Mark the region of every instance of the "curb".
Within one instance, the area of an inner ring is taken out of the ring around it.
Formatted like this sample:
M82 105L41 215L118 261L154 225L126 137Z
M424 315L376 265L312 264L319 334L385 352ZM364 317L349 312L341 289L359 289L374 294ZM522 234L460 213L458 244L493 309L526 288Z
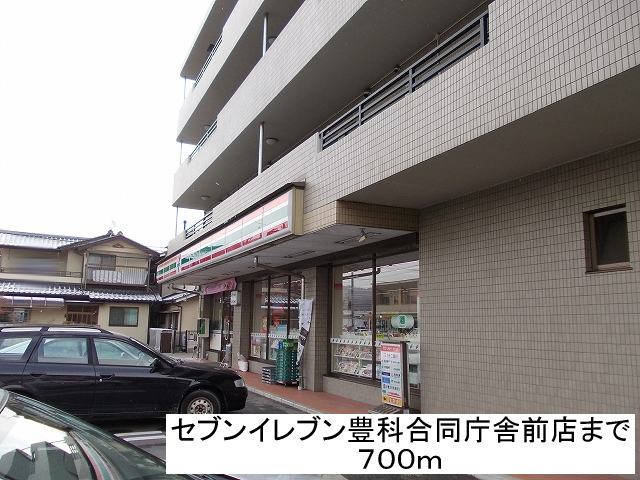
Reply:
M296 408L306 413L315 414L325 413L306 406L283 398L258 389L254 387L247 386L248 391L252 393L256 394L274 401L281 404Z

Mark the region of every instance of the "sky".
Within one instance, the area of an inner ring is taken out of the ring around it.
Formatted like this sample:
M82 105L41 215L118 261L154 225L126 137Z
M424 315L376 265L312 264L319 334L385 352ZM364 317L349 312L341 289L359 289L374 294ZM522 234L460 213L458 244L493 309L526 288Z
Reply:
M184 81L179 75L183 63L210 6L210 0L0 0L0 229L85 237L101 236L111 229L151 248L163 248L175 236L176 210L172 205L173 176L180 163L180 144L176 142L178 112L183 102ZM179 209L178 214L179 232L185 219L191 226L204 212ZM187 154L192 147L185 145Z

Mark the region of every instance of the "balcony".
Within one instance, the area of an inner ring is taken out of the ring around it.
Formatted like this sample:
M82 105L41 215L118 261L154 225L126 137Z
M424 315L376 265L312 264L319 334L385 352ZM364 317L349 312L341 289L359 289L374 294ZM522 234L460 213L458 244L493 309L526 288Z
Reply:
M147 267L122 266L108 267L101 265L94 265L88 264L85 269L85 283L90 284L125 285L126 286L147 286L149 274Z
M0 274L13 275L19 276L23 275L36 276L54 277L75 278L80 279L82 275L82 272L66 271L44 269L36 267L0 267Z
M419 88L434 77L487 43L488 39L488 12L468 24L451 37L425 55L408 68L389 81L347 112L319 132L321 150L327 148L405 96Z
M261 166L263 172L312 137L317 141L317 132L362 100L363 90L368 92L396 77L399 69L406 70L423 53L473 19L486 9L486 4L477 0L466 0L454 3L439 0L435 2L403 2L399 7L384 4L384 8L375 7L372 1L357 7L341 3L334 16L328 17L321 3L305 2L291 19L267 52L220 110L198 119L190 114L182 119L198 125L188 143L200 142L190 161L184 161L174 176L173 204L178 207L209 211L257 175L261 125L264 132L264 145ZM224 54L229 36L225 29L224 38L216 56ZM201 139L215 117L216 133ZM205 87L207 71L194 93ZM198 103L198 111L212 104L204 100ZM207 70L215 69L218 59L213 59ZM435 62L439 68L448 59L440 58ZM299 40L308 37L316 39L312 42ZM433 72L428 68L423 73L427 77Z

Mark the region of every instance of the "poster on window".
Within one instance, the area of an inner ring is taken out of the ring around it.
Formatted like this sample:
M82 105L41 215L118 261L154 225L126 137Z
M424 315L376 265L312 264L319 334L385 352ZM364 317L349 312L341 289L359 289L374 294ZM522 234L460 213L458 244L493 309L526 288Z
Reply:
M406 374L405 361L405 354L402 349L406 346L402 343L383 343L381 345L381 390L383 403L401 408L405 407L405 378Z
M313 299L301 299L298 301L299 305L299 335L298 340L297 363L299 366L307 339L309 334L312 315L312 311Z

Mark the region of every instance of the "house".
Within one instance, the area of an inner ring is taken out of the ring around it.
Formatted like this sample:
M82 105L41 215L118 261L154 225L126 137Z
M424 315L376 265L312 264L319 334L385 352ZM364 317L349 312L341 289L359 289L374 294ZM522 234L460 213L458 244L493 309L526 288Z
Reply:
M104 235L93 238L86 238L0 230L0 322L34 324L66 323L96 325L131 336L143 342L147 341L151 306L159 301L160 297L151 286L153 281L151 265L160 254L126 237L119 231L116 235L111 231Z

